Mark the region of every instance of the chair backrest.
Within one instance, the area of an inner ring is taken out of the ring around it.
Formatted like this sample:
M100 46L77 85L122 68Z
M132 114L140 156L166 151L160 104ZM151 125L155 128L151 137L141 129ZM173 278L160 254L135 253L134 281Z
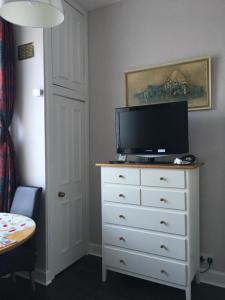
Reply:
M41 200L42 188L38 187L23 186L19 186L16 190L12 204L11 208L10 213L20 214L31 218L36 221L37 221L39 205Z

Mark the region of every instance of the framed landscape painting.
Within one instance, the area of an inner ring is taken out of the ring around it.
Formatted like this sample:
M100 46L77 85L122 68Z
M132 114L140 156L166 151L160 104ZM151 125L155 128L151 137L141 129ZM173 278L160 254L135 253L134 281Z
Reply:
M170 64L157 66L146 69L144 69L125 72L126 106L132 106L145 105L169 102L188 100L188 110L196 110L211 109L211 57L204 57L196 59L187 60Z

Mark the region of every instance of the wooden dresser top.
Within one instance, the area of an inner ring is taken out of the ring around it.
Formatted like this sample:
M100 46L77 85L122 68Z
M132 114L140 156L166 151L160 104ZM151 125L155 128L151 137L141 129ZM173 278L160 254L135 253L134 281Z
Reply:
M124 163L117 163L103 162L101 163L96 163L96 166L99 167L108 167L133 168L148 168L153 169L157 168L166 169L195 169L200 167L203 166L203 163L197 162L198 163L179 165L171 163L155 164L136 163L128 163L130 162Z

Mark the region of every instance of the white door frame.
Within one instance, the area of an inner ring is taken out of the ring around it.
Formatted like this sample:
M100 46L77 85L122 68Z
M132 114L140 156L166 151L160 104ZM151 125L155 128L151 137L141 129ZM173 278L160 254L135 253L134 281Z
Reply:
M58 94L62 96L74 99L73 93L72 91L52 85L52 64L51 41L51 29L44 29L44 43L45 87L45 134L46 156L46 178L45 211L46 212L45 219L46 236L45 239L45 270L41 270L43 277L40 281L47 285L52 282L56 274L54 274L54 259L55 261L51 235L51 219L54 208L51 194L54 195L54 191L51 191L52 186L51 181L51 167L49 163L49 158L51 154L49 145L51 142L51 138L50 134L51 130L52 122L49 112L51 111L53 98L53 94ZM80 6L71 0L67 0L67 2L84 15L85 22L85 96L83 100L79 99L75 99L84 102L85 106L84 110L85 118L85 180L85 186L87 187L85 190L85 208L86 222L85 231L86 253L88 253L89 229L89 112L88 89L88 61L87 38L87 14Z

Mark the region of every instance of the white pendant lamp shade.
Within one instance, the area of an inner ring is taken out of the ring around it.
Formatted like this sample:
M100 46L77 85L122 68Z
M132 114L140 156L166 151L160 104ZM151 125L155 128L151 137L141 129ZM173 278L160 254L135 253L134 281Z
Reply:
M41 0L37 1L33 0L1 0L0 14L2 18L10 22L20 26L37 27L48 28L56 26L63 22L64 18L63 8L61 0Z

